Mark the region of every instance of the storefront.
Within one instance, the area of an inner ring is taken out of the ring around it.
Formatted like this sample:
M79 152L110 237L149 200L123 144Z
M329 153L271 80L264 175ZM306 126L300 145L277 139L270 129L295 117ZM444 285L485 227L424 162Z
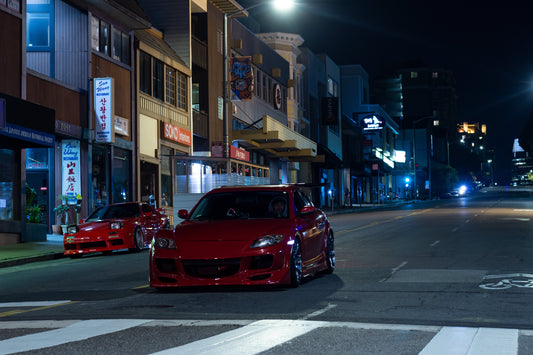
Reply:
M47 222L51 215L50 208L53 203L52 195L49 190L53 179L53 158L55 119L53 110L11 96L0 94L0 241L0 245L41 240L45 240L48 229ZM27 194L26 183L34 185L29 187L37 194L31 202L31 206L27 206L26 198ZM28 215L30 207L38 207L33 215L31 221L36 223L29 223ZM39 232L30 232L29 228L35 226L39 226Z

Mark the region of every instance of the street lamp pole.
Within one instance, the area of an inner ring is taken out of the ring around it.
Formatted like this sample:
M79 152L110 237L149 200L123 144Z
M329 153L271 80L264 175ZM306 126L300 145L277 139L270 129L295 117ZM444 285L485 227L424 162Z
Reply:
M222 112L223 128L223 157L228 158L229 156L229 124L230 126L229 98L228 92L229 88L228 71L229 61L228 48L229 50L228 41L228 20L235 16L257 7L267 4L266 2L262 2L250 6L246 8L243 8L232 13L228 14L224 12L223 17L223 98L223 108ZM277 0L273 4L280 9L286 10L293 6L292 1L286 0Z

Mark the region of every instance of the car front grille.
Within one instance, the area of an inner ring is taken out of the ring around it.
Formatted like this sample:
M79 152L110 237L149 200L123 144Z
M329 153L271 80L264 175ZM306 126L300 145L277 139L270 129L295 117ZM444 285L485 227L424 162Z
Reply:
M210 260L186 260L182 261L185 272L190 276L195 277L212 279L226 277L236 274L240 268L241 258L230 258L232 259Z

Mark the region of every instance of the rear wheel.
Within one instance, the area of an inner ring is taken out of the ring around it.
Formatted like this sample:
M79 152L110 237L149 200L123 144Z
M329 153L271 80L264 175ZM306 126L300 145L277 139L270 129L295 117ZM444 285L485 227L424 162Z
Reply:
M140 251L142 250L144 246L143 239L142 231L137 227L134 231L133 240L134 244L134 248L131 248L130 251Z
M302 266L302 257L300 244L298 240L295 240L291 251L290 268L290 274L291 278L290 285L292 287L297 287L301 284L302 280L303 271Z
M326 252L326 256L327 268L324 272L328 274L334 273L333 272L335 268L335 260L334 239L333 234L331 231L328 236L327 243Z

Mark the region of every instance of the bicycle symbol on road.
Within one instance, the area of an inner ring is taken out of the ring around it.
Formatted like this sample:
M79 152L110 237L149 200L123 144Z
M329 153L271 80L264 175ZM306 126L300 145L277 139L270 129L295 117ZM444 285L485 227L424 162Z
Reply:
M512 287L525 288L533 288L533 274L517 273L512 274L492 275L483 276L483 280L496 280L498 281L484 283L478 286L484 289L491 290L495 290L508 289Z

